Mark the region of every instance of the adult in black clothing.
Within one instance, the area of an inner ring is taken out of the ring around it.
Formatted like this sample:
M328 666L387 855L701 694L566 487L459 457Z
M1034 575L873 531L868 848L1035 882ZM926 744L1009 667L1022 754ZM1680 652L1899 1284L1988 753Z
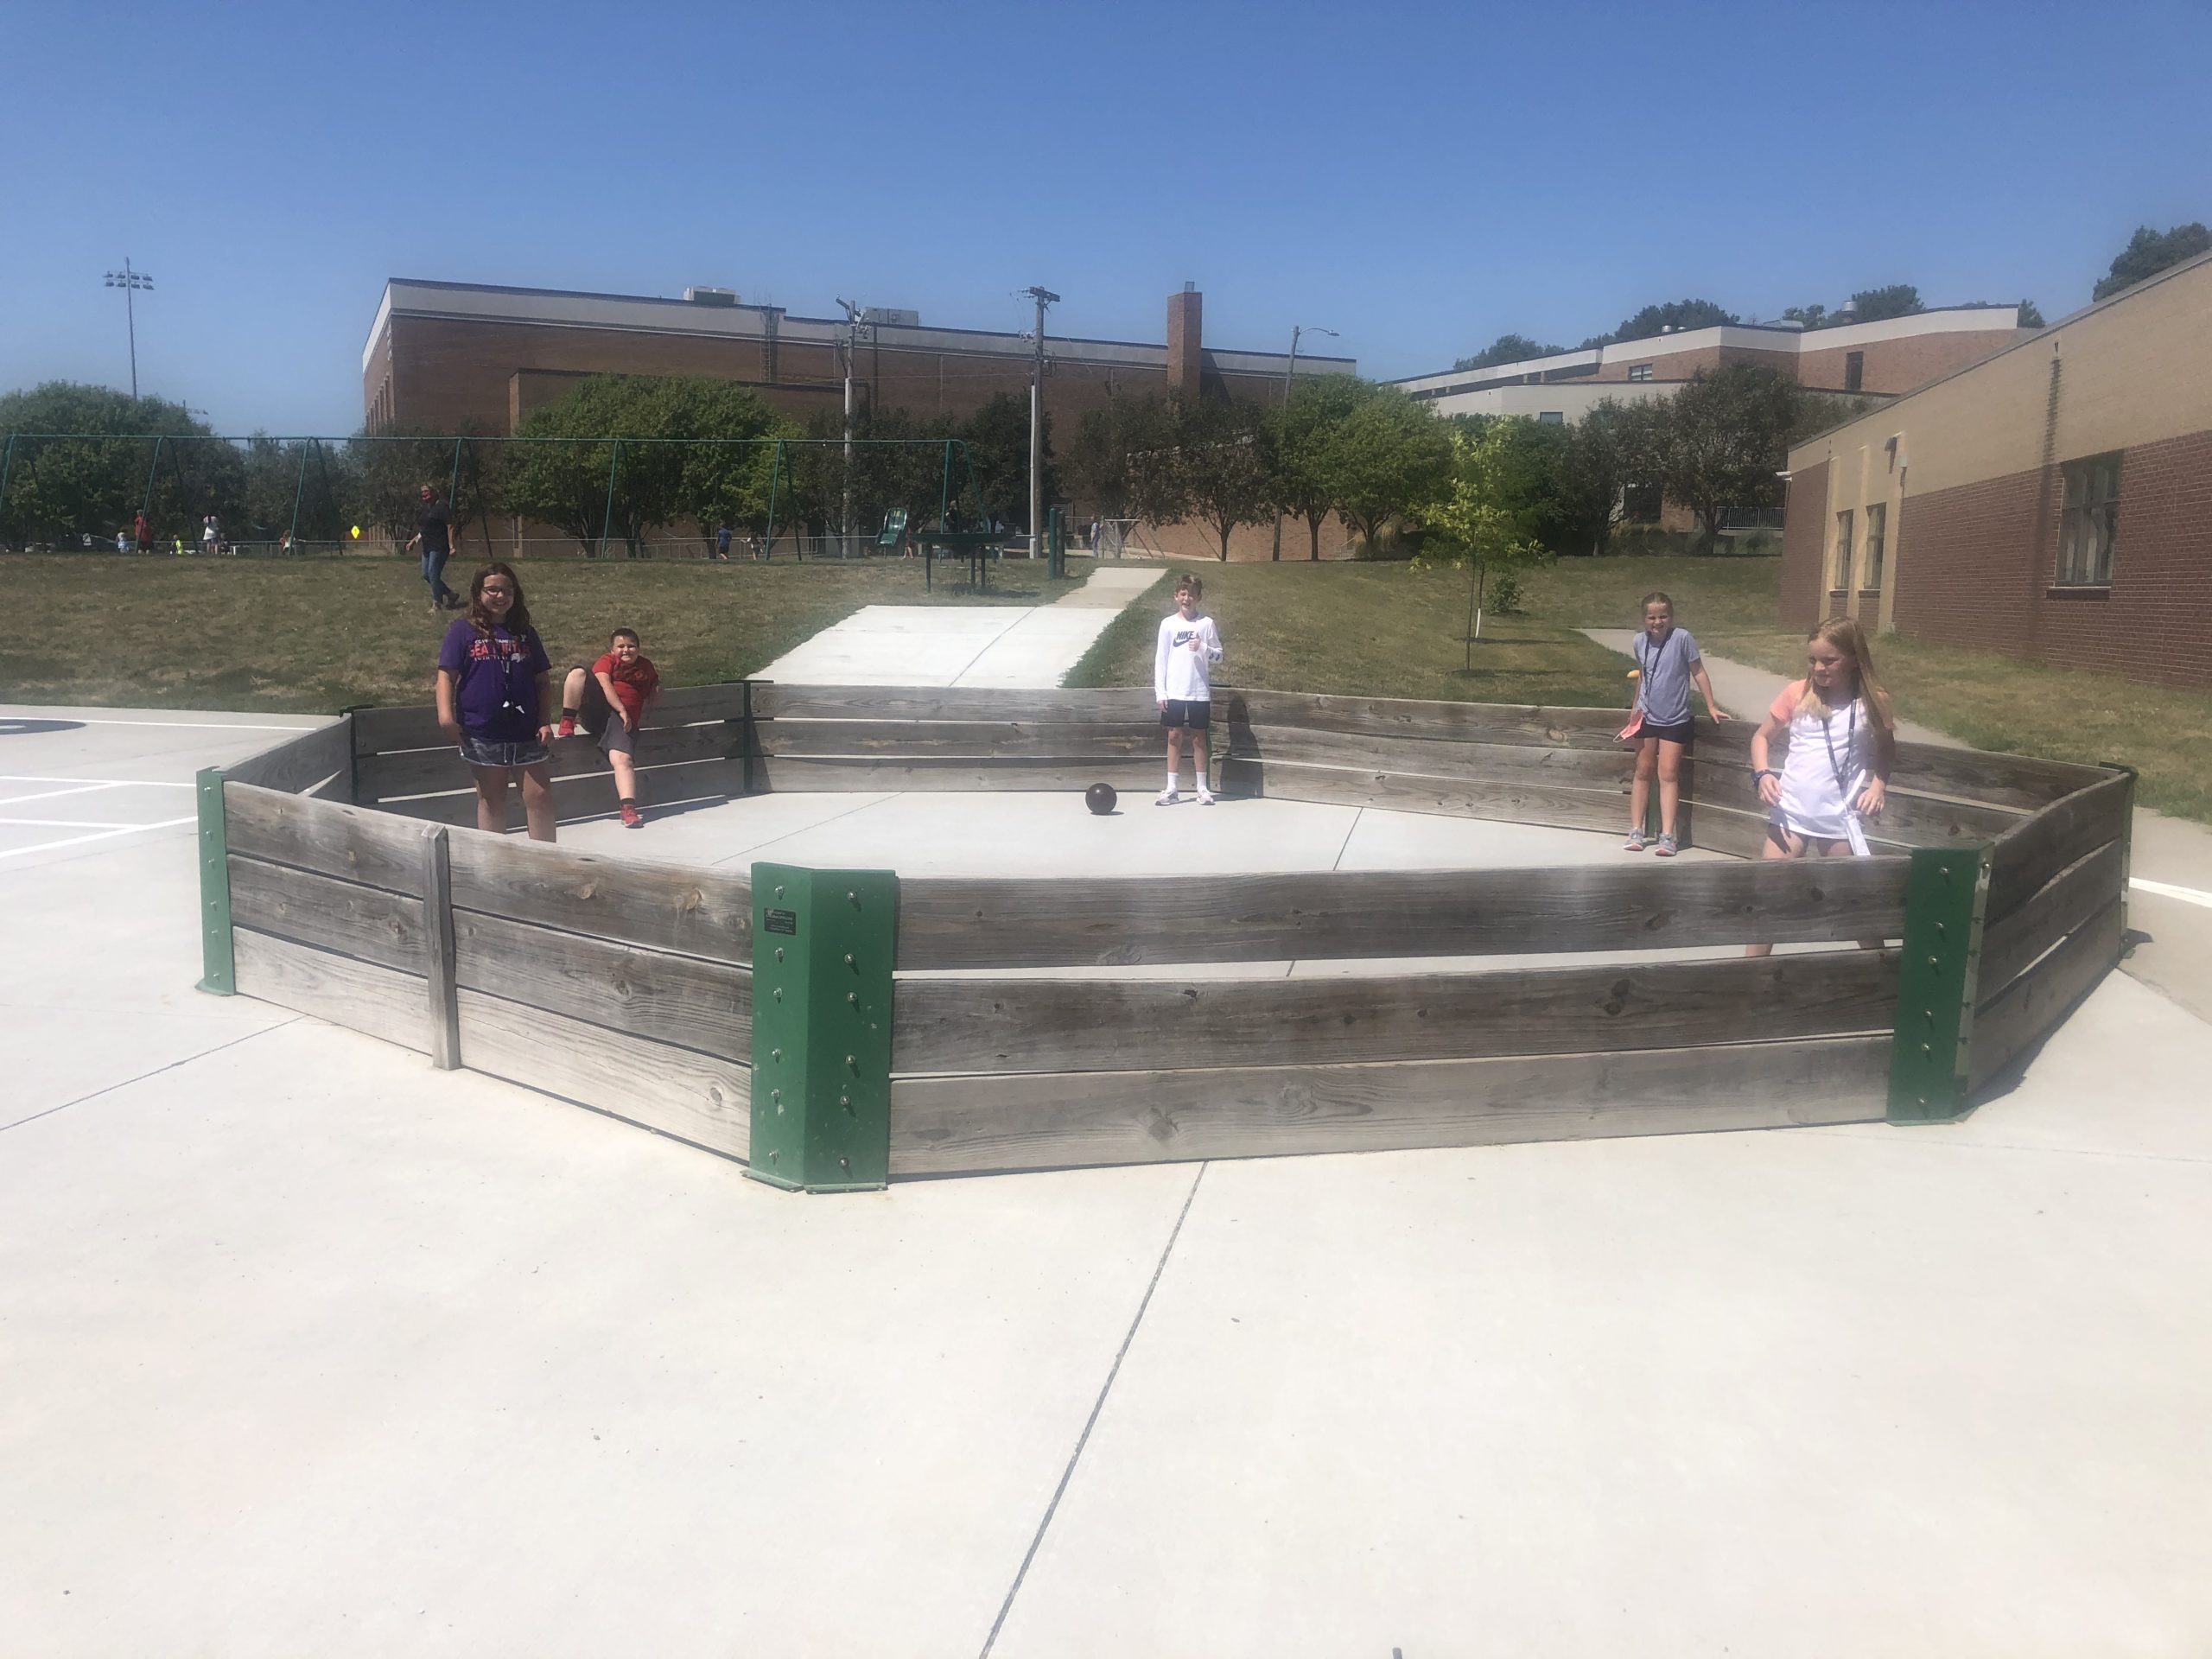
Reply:
M449 506L441 499L435 486L427 482L421 486L417 534L407 544L410 552L420 550L422 575L429 589L432 612L460 607L460 597L442 582L442 570L451 555L454 519Z

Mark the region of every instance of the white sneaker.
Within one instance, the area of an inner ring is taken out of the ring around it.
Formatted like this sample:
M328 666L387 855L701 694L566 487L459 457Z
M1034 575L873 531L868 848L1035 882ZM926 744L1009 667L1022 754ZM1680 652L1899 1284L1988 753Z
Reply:
M1206 787L1202 785L1197 788L1196 798L1198 804L1203 806L1210 806L1216 804L1216 798Z
M1155 799L1155 806L1170 806L1179 804L1180 797L1175 789L1168 789L1162 791Z

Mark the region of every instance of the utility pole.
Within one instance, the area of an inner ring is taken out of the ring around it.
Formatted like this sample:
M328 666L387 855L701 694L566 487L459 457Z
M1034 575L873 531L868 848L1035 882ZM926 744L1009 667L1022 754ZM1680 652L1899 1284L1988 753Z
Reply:
M839 297L836 302L845 312L846 326L841 346L843 375L842 465L842 492L840 528L846 543L840 554L849 556L852 526L851 481L854 404L854 362L861 307Z
M153 289L152 279L145 273L134 270L127 257L123 270L105 272L104 286L123 289L126 295L126 312L129 332L131 393L134 402L138 398L138 385L136 366L135 345L135 291Z
M1039 286L1033 286L1025 291L1035 301L1036 315L1031 410L1028 505L1028 526L1031 557L1038 556L1042 528L1041 479L1042 416L1042 381L1045 367L1045 316L1046 305L1058 302L1061 296Z
M1327 334L1333 338L1339 337L1337 331L1318 327L1309 330L1294 324L1284 383L1283 401L1286 408L1291 397L1300 338L1304 331ZM1271 561L1279 561L1281 556L1281 541L1283 515L1279 510L1274 523Z

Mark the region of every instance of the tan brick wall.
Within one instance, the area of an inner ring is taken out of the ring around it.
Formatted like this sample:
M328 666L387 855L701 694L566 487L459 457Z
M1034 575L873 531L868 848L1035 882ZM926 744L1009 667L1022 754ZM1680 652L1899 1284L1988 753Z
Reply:
M1872 394L1898 395L1994 354L2017 340L2017 334L1984 332L1923 335L1870 342L1861 348L1815 349L1817 334L1810 337L1797 359L1796 378L1804 385L1831 390L1847 389L1846 359L1851 349L1863 350L1861 391Z
M1788 484L1787 512L1783 545L1778 612L1783 626L1809 630L1821 618L1826 606L1824 512L1828 489L1828 464L1825 461L1794 474Z

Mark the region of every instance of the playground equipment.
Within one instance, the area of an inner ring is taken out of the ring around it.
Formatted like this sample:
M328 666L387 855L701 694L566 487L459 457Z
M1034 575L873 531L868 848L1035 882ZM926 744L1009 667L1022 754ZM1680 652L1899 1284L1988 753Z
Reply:
M1747 859L1537 868L1156 878L944 879L756 863L748 873L627 860L475 831L467 772L424 709L362 709L199 781L205 989L254 995L587 1105L741 1160L777 1185L831 1191L911 1175L1864 1121L1953 1120L2018 1067L2120 956L2133 781L2130 771L1904 743L1872 857L1764 861L1743 726L1715 728L1682 780L1686 838ZM671 690L636 757L657 799L716 799L772 791L1068 789L1101 779L1147 788L1156 772L1157 712L1144 690L1025 692L1033 717L1009 722L1000 691L743 683ZM1224 791L1618 831L1633 760L1612 739L1618 710L1496 707L1255 691L1224 698ZM1052 977L1052 968L1536 954L1559 957L1543 966L1300 978ZM564 817L603 806L602 759L581 747L556 756L556 807ZM1651 950L1754 942L1839 946L1821 951L1662 960ZM1873 936L1903 944L1878 952L1840 948Z

